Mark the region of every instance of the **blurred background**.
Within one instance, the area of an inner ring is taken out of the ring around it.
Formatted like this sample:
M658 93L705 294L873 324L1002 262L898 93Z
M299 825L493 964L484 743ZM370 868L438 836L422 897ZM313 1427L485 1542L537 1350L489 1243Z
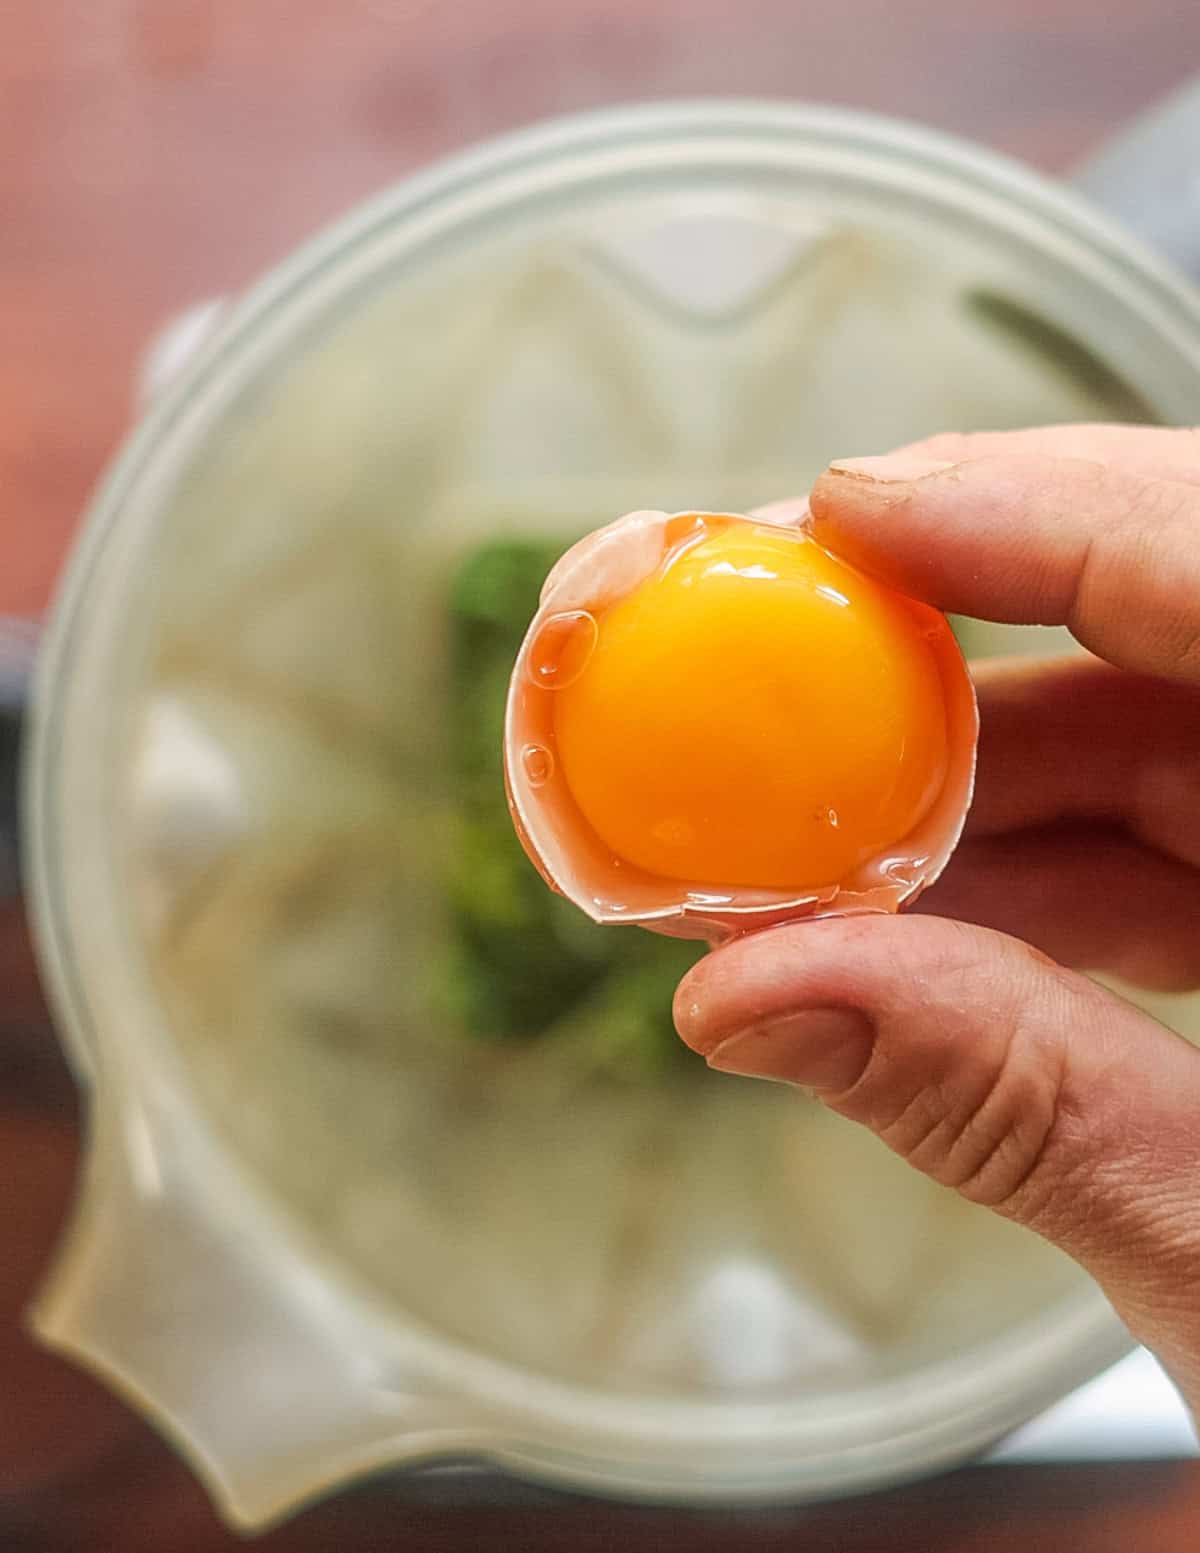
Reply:
M1065 172L1108 134L1200 67L1200 12L1191 0L1143 0L1136 8L1087 0L812 0L592 0L435 3L422 0L23 0L0 8L0 614L34 617L43 609L90 488L129 422L137 362L157 327L195 299L238 291L322 223L437 155L549 115L621 101L718 93L850 104L962 133L1056 173ZM19 904L0 905L0 1544L8 1551L235 1547L183 1465L121 1402L27 1340L19 1319L69 1208L79 1145L77 1102L49 1028ZM729 1517L608 1506L582 1515L561 1495L518 1492L511 1503L481 1502L451 1473L400 1494L393 1482L369 1483L310 1511L260 1544L267 1549L465 1548L493 1538L510 1547L903 1548L979 1553L1061 1546L1071 1537L1090 1550L1194 1548L1200 1525L1200 1483L1192 1463L983 1468L851 1506Z
M900 10L888 0L651 0L522 0L510 6L470 0L450 6L425 0L98 0L7 4L0 19L0 264L0 387L4 500L0 520L0 611L37 609L88 490L126 422L133 363L154 327L193 298L239 289L322 223L436 155L545 116L621 101L712 93L759 95L854 105L962 133L1056 173L1067 169L1103 136L1191 73L1200 61L1200 15L1189 0L1146 0L1134 8L1096 0L911 0Z

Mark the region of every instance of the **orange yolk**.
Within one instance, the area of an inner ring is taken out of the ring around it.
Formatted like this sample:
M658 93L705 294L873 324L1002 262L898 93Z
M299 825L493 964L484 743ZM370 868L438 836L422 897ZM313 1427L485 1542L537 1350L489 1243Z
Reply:
M584 819L616 857L658 876L711 885L804 890L838 883L858 864L883 853L921 821L939 794L947 772L947 725L942 683L931 639L949 629L942 619L856 572L799 532L740 522L669 554L656 572L600 615L594 645L581 671L554 695L554 736L563 776Z

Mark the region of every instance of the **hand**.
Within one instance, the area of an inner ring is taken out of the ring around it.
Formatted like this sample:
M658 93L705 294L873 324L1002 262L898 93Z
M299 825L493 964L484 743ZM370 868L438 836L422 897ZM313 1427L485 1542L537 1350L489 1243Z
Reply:
M835 1111L867 1126L921 1171L1060 1245L1097 1279L1135 1336L1158 1353L1194 1410L1200 1411L1200 1051L1079 972L1106 971L1153 989L1200 987L1200 432L1096 426L934 439L891 456L830 466L811 494L814 533L861 568L942 609L998 621L1067 625L1092 656L977 667L982 726L977 796L963 841L948 872L910 915L832 918L792 924L740 939L710 954L684 978L675 1001L682 1037L716 1068L803 1084Z

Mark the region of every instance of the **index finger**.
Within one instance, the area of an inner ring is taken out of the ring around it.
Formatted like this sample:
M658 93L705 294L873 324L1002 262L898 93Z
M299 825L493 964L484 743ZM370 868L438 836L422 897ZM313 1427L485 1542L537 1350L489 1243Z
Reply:
M858 567L943 610L1017 624L1066 625L1084 646L1119 667L1200 683L1200 487L1180 478L1158 478L1120 464L1032 451L1015 449L949 463L915 453L835 463L817 482L810 496L813 535Z

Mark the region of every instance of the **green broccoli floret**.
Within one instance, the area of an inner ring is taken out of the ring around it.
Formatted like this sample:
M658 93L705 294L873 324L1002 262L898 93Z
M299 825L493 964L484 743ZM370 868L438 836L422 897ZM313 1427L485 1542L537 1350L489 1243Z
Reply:
M448 886L453 934L443 970L446 1007L459 1025L480 1040L551 1040L574 1051L587 1068L624 1077L654 1077L686 1056L671 1026L670 1005L675 982L697 955L696 947L625 928L600 928L547 889L516 840L504 795L501 749L504 704L511 667L537 603L542 581L562 548L545 540L512 538L485 542L464 560L450 588L452 703L456 713L451 745L457 818Z

